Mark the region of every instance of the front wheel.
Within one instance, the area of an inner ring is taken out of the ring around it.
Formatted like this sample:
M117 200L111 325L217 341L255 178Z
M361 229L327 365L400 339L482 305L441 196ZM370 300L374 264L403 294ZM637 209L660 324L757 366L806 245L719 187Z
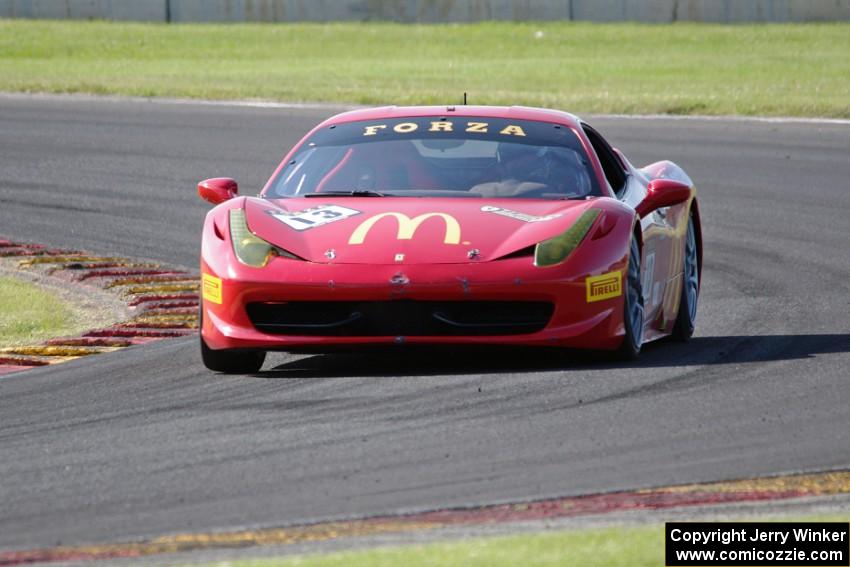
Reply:
M688 341L694 332L699 292L699 267L696 236L693 216L690 216L688 223L683 264L683 280L679 307L675 324L671 334L674 339L682 341Z
M209 348L199 331L201 358L205 367L210 370L227 374L252 374L258 372L263 365L266 355L265 351L249 351L215 350ZM203 329L203 311L201 307L199 314L199 328Z
M631 241L627 276L625 284L626 288L624 296L624 321L625 335L621 346L618 351L619 357L626 360L636 359L640 352L643 339L644 317L644 305L641 281L641 250L637 239L633 236Z

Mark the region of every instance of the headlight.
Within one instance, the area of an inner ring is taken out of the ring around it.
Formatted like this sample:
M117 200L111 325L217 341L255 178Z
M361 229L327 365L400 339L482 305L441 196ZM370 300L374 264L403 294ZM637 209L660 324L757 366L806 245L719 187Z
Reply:
M585 211L569 229L560 235L536 244L534 266L543 267L548 267L557 265L565 261L570 254L575 250L585 237L601 211L597 209Z
M280 256L297 259L294 255L271 244L256 236L249 230L243 209L231 209L229 218L230 234L234 251L239 261L246 265L259 268L264 267L273 256Z

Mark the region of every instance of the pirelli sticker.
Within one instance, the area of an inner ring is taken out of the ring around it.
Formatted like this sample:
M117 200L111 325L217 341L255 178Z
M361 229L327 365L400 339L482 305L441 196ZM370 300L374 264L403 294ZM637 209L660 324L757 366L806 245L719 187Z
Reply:
M222 304L222 280L209 274L204 273L202 276L202 295L203 299L216 304Z
M588 303L618 297L622 294L622 275L620 271L615 271L600 275L586 278L586 297Z

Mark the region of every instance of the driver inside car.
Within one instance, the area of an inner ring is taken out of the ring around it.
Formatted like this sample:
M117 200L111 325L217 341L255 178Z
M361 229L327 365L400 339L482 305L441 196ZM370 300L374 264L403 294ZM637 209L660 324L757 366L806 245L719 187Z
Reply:
M533 146L522 144L503 142L498 145L496 152L496 163L489 176L492 181L479 184L471 188L471 192L478 193L486 197L514 196L521 197L550 197L563 195L564 198L584 193L590 182L584 171L585 167L574 152L568 148L555 146Z

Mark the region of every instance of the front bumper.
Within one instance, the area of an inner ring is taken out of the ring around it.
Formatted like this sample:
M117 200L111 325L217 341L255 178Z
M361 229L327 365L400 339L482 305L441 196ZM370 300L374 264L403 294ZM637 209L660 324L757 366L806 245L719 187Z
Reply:
M577 257L560 266L544 269L533 267L530 257L481 263L401 265L321 264L277 258L261 269L247 268L226 252L207 263L205 254L201 264L202 272L220 280L220 296L203 301L202 338L211 349L318 350L360 345L414 344L497 344L611 350L618 348L624 335L622 296L591 302L586 301L586 278L591 275L618 270L624 274L625 258L612 262L603 258L600 266ZM494 334L409 335L397 334L360 336L276 334L261 331L252 322L247 310L249 303L318 302L384 302L391 307L395 301L420 302L547 302L553 305L552 315L542 329L530 333ZM587 266L592 269L582 270L576 266Z

